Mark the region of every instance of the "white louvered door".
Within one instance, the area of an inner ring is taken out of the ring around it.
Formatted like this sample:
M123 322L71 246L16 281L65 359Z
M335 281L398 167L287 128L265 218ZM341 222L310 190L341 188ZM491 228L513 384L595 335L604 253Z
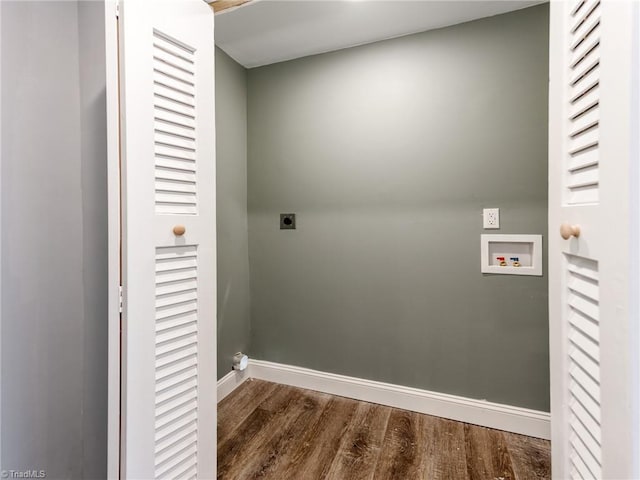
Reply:
M633 371L630 334L632 330L629 316L630 208L629 177L632 154L633 90L631 70L633 63L634 4L629 1L572 0L551 2L550 41L549 229L551 391L553 479L632 479L634 432L632 399ZM567 239L561 237L560 228L564 223L566 235L576 234Z
M122 186L122 269L124 293L122 334L121 479L213 479L216 475L216 364L216 315L214 85L214 43L213 16L210 7L200 0L122 0L120 8L120 83ZM183 226L186 232L179 236L174 233L175 226Z

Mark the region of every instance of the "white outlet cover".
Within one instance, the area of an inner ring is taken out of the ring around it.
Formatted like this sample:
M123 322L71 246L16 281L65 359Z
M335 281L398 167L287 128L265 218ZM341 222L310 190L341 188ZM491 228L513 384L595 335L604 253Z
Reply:
M484 208L483 211L483 229L500 229L500 217L499 208Z

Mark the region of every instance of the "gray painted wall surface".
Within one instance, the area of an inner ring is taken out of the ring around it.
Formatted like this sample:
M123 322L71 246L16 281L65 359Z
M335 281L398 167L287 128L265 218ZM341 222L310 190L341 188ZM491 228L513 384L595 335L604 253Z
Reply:
M247 206L247 83L246 70L219 49L216 49L216 132L217 190L218 308L218 350L217 355L218 379L230 371L233 355L238 351L247 352L250 337L249 296L249 276Z
M256 358L542 410L549 410L547 278L481 275L480 269L481 208L500 207L502 228L500 233L547 233L547 137L548 5L543 6L384 42L249 70L248 200L251 283L251 354ZM297 231L279 231L278 213L297 212Z
M2 213L2 336L1 341L2 469L43 469L51 479L106 478L106 387L107 383L106 237L106 143L104 95L104 44L101 7L100 3L48 2L2 2Z
M107 470L108 352L108 269L107 144L106 103L105 27L105 8L102 1L82 1L78 2L80 78L81 150L81 177L83 244L84 331L83 442L83 479L105 479Z

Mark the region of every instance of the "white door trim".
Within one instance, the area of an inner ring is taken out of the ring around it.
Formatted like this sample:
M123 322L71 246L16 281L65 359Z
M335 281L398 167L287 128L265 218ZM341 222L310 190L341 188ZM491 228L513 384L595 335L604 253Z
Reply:
M632 49L633 55L632 70L632 116L631 123L632 135L630 174L630 202L629 229L631 250L630 255L629 305L629 315L631 320L630 335L632 361L632 389L633 417L631 421L636 427L633 432L633 478L640 478L640 4L636 2L633 5L633 26Z
M105 0L105 43L106 77L107 151L108 205L108 394L107 479L116 480L120 478L120 317L120 179L119 99L117 93L119 80L118 69L118 21L116 15L117 0Z
M1 245L1 226L0 229L0 373L1 371L1 362L2 324L1 312L2 310L2 295L1 274L2 270L1 265L1 254L2 250ZM2 140L1 142L2 135L1 114L0 117L0 172L2 171L2 163L1 152ZM0 375L0 432L2 431L1 420L2 416L1 399L1 390L2 380ZM0 435L0 469L2 469L2 448L1 439L2 435ZM1 22L2 2L0 2L0 40L1 38ZM1 79L2 75L1 60L0 62L0 91L1 93ZM0 112L2 111L1 107L2 103L0 94ZM1 51L1 39L0 41L0 53ZM0 185L2 176L0 173ZM0 213L1 211L1 200L0 202ZM1 221L1 214L0 219Z

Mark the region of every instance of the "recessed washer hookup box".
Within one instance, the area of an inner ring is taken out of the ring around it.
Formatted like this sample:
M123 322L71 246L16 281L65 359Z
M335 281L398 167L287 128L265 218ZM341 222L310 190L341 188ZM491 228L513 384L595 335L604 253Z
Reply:
M492 274L522 275L543 276L542 255L542 235L516 234L509 235L495 234L481 235L481 272Z

